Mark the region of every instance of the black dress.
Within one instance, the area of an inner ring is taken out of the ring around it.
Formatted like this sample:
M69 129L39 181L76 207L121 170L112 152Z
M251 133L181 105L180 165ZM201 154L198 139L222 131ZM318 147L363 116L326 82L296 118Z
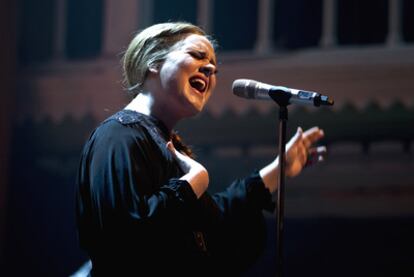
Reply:
M92 275L97 276L207 276L226 274L237 275L248 267L262 251L265 240L265 228L262 210L274 208L270 193L265 187L257 171L244 179L236 180L223 192L212 195L206 192L198 200L188 182L179 179L183 173L172 155L165 146L171 135L166 127L157 119L129 110L122 110L106 120L92 133L83 150L78 173L77 212L79 238L81 247L86 250L92 261Z

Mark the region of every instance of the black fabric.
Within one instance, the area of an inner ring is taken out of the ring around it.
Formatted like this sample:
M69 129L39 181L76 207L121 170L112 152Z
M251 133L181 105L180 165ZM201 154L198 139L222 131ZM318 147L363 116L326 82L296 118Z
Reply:
M205 192L198 200L189 183L178 178L184 174L167 148L166 143L170 138L170 134L166 127L157 119L129 110L122 110L106 120L92 133L83 150L79 167L77 201L77 214L80 244L88 253L92 261L94 276L139 276L167 274L171 276L210 276L221 272L236 275L246 268L262 251L265 238L265 230L262 209L272 210L274 206L269 193L257 172L244 179L237 180L225 191L212 196Z

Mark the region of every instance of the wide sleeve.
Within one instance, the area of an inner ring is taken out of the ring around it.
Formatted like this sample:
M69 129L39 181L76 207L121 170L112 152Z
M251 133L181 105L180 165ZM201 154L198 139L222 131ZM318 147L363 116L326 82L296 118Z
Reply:
M79 169L78 184L79 189L78 198L78 217L81 230L84 225L93 229L106 230L113 228L120 228L124 225L139 227L141 232L154 230L154 227L165 226L184 220L187 211L196 203L197 199L188 182L173 177L162 182L158 176L163 173L159 171L157 166L164 168L169 166L163 166L164 161L155 155L150 141L143 136L137 135L132 128L123 127L120 123L110 128L103 127L94 133L84 149Z
M211 196L207 194L203 195L200 199L199 204L204 212L203 217L204 222L207 233L209 248L212 253L216 263L225 270L232 272L239 270L242 271L249 267L263 252L267 236L263 210L273 211L275 206L271 194L264 184L258 172L256 171L245 178L235 180L225 191L217 193Z
M274 203L270 191L266 188L258 171L254 171L253 173L245 178L235 180L225 191L214 194L212 197L215 202L218 206L221 212L225 218L236 216L243 216L245 212L255 212L265 210L270 211L274 211Z

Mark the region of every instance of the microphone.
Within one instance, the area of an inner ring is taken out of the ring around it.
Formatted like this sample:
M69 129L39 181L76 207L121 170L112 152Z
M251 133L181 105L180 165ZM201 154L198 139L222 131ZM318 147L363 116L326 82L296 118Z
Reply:
M247 79L238 79L233 82L232 89L234 94L240 97L250 99L269 100L273 100L277 102L280 99L285 101L289 104L293 103L303 105L313 105L318 107L322 105L326 106L330 106L334 104L334 101L327 96L311 91L307 91L289 88L281 86L275 86Z

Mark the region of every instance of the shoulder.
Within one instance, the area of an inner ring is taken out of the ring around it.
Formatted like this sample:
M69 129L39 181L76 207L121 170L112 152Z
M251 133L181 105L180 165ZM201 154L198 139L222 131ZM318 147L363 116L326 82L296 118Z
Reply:
M139 113L134 111L127 110L123 110L116 113L105 120L95 129L86 143L83 152L91 154L102 153L124 153L135 152L146 153L145 155L161 151L162 155L164 155L166 141L162 132L151 117Z
M129 113L128 111L122 110L107 118L93 131L89 138L87 143L91 146L97 146L101 147L103 145L107 148L118 146L134 144L146 141L149 137L144 124L142 123L142 119L138 113Z
M101 134L106 134L113 135L117 137L124 135L132 135L141 133L144 129L145 125L145 120L144 115L131 111L125 110L121 110L103 121L100 125L96 128L95 133Z
M103 124L110 121L114 121L119 123L122 125L139 124L144 122L147 117L146 115L130 110L121 110L116 113L108 118L103 122Z

